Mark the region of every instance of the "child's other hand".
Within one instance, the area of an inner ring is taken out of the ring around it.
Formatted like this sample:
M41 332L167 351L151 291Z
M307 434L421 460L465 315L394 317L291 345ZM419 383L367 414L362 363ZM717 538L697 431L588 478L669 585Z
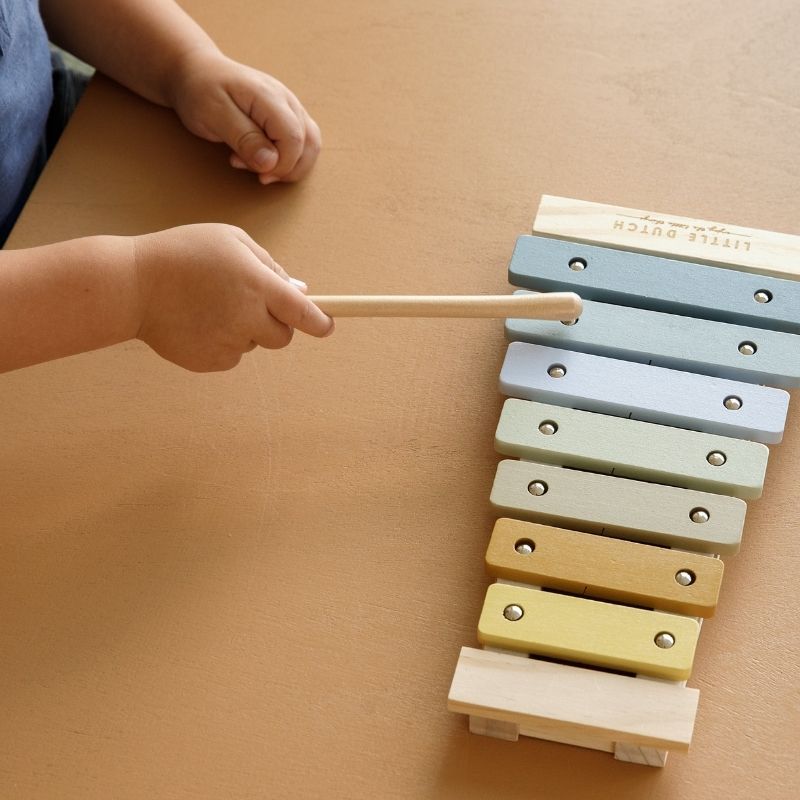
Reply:
M320 338L333 331L333 321L309 300L268 253L240 229L225 224L196 224L134 237L135 267L141 299L141 322L137 336L163 357L187 369L200 372L229 369L238 364L242 355L258 345L273 349L287 346L295 328Z
M263 185L279 181L297 181L304 177L313 167L319 152L321 140L319 128L292 92L275 78L227 58L216 50L199 49L184 56L173 77L170 93L173 107L185 126L196 135L213 142L225 142L232 150L230 160L231 166L254 171Z

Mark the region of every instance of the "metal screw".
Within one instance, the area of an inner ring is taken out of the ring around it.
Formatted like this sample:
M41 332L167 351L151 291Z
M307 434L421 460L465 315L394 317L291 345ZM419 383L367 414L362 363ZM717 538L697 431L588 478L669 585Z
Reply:
M519 605L513 604L506 607L503 612L503 616L510 621L517 621L522 618L524 614L524 610Z
M773 298L772 293L767 290L759 290L754 293L754 300L758 303L762 304L771 302Z
M516 552L522 555L530 555L535 549L535 544L532 540L528 539L521 539L516 542L515 547Z
M558 429L557 423L547 420L549 421L544 421L540 424L538 429L542 434L547 435L552 435L556 433Z
M692 522L697 523L704 523L710 520L710 514L706 509L697 507L690 512L690 518Z
M546 483L542 481L532 481L528 486L528 492L535 496L540 496L544 495L548 491L548 487Z
M725 454L719 451L713 451L708 454L706 459L709 464L713 466L721 466L725 464L727 460Z
M579 321L576 317L576 319L570 320L563 320L562 319L561 324L567 326L574 326Z
M748 356L755 354L757 350L757 347L755 343L747 341L740 343L738 348L739 352L743 355Z
M660 632L655 636L654 641L657 646L663 649L668 649L674 646L675 642L675 638L670 632Z
M576 258L571 259L569 263L569 268L574 271L581 271L587 268L587 262L582 258Z
M729 410L737 410L741 409L743 404L741 399L736 396L729 396L724 399L724 407Z
M567 371L563 365L559 364L554 364L549 367L548 371L548 375L553 378L561 378L565 376Z
M693 584L696 579L696 575L690 570L679 570L675 575L675 580L682 586L688 586Z

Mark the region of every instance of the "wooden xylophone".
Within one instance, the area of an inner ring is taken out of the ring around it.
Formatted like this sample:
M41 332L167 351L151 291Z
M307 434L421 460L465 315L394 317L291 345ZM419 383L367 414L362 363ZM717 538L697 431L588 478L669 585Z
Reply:
M512 741L523 735L612 752L617 759L663 767L669 750L688 750L700 692L687 686L702 620L714 614L723 573L722 556L739 551L747 501L761 496L770 445L781 441L790 397L784 389L800 385L800 280L800 237L548 196L542 199L532 236L519 237L509 267L509 281L523 290L577 292L585 301L580 320L560 323L509 319L505 327L509 345L500 376L500 391L507 396L496 432L496 450L513 458L499 462L490 502L499 515L486 554L487 572L497 580L488 588L477 631L483 649L462 648L449 694L448 708L470 715L470 731Z

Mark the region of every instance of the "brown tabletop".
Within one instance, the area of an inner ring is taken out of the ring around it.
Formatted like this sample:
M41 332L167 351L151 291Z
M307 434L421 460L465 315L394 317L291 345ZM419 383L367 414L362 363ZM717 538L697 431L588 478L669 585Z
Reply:
M301 337L285 352L254 351L231 373L196 376L162 361L138 342L0 376L0 798L137 798L794 798L800 778L800 636L797 631L799 411L792 410L784 443L772 449L765 495L750 507L742 553L728 559L719 612L704 625L691 684L702 691L691 753L672 755L664 771L616 762L607 754L527 739L514 744L468 734L466 720L445 710L446 697L460 646L472 645L487 578L482 563L492 521L488 499L496 461L491 444L501 402L495 387L505 346L498 321L343 320L328 341ZM313 176L301 185L263 187L227 166L225 149L193 139L172 116L102 79L95 80L11 238L11 248L97 233L135 234L197 220L240 224L316 293L506 292L505 269L517 235L529 231L540 194L549 193L797 233L800 12L794 2L425 2L188 0L184 3L229 54L277 75L297 93L323 128L324 150Z

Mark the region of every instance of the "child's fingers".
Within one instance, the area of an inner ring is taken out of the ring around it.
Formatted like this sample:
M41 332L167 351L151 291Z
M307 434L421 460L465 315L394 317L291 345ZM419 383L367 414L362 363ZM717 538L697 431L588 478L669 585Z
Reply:
M267 274L267 304L270 315L290 328L297 329L315 337L324 337L332 333L334 325L333 320L325 314L292 284L279 278L276 274Z
M319 128L292 93L284 89L280 94L270 90L269 86L261 85L251 86L241 91L231 91L230 97L240 111L250 121L248 131L252 131L254 126L274 150L275 158L254 166L254 158L249 158L242 152L242 148L232 144L229 136L224 138L234 150L230 160L232 166L239 169L246 168L258 173L259 181L264 185L279 181L298 181L312 169L320 150L321 140Z
M267 137L261 128L232 102L227 102L221 108L216 125L217 135L231 148L241 164L255 172L261 173L273 171L278 163L279 156L275 146ZM237 165L231 160L232 166Z
M249 170L248 165L243 162L235 152L231 152L229 159L229 162L232 167L239 170ZM279 177L271 175L268 173L256 173L260 183L263 185L268 185L281 180Z
M291 171L283 177L283 180L290 181L298 181L305 177L312 169L316 161L320 151L321 145L321 138L320 129L311 117L302 109L305 118L306 142L304 150L300 158Z
M293 337L293 329L285 324L281 322L269 313L267 313L263 322L262 328L254 335L253 340L258 345L264 348L271 349L279 349L288 345L291 341Z
M275 261L269 253L242 230L237 230L236 236L260 262L269 268L265 273L265 290L268 314L276 320L291 329L296 329L317 337L323 337L332 333L334 326L333 320L307 299L303 293L308 289L305 283L289 276L287 272ZM260 344L264 341L275 341L278 332L270 322L260 336L253 338ZM284 344L263 344L264 347L281 347L288 343L288 339ZM283 340L278 336L278 342Z
M265 265L279 276L293 285L303 292L308 290L307 284L303 281L292 277L275 261L267 250L261 246L240 228L237 232L237 238Z
M278 98L266 92L260 92L250 103L250 115L255 123L261 126L267 137L277 149L278 157L277 163L270 169L257 170L264 175L283 179L293 171L305 152L308 142L305 117L305 113L300 114L292 105L288 99Z

